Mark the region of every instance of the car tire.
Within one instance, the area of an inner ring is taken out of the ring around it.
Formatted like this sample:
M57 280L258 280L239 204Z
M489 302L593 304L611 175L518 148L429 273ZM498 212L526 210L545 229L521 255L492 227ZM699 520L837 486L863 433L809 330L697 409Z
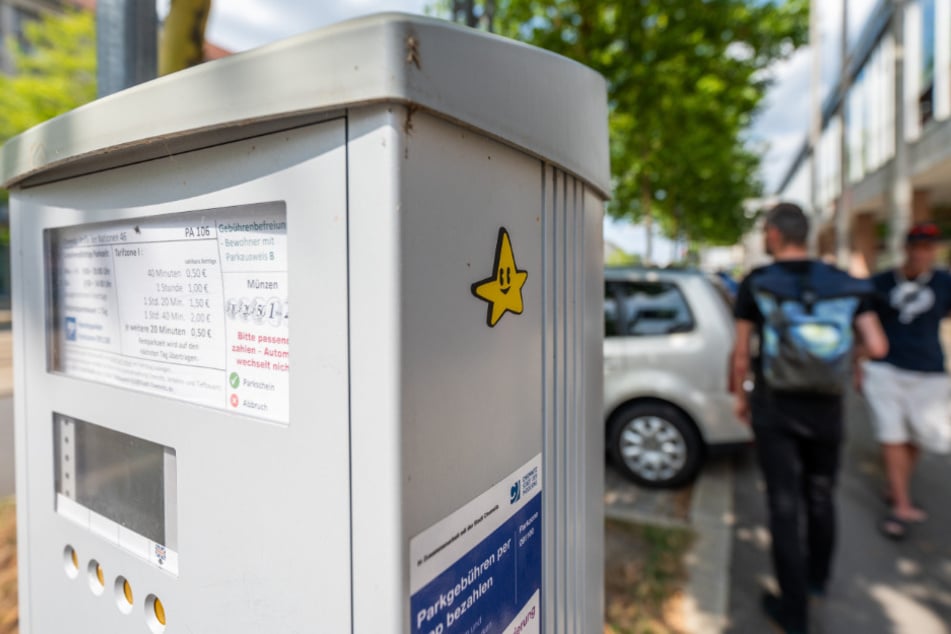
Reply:
M621 407L610 419L608 425L608 449L612 461L625 477L641 486L649 488L673 488L685 485L695 479L703 460L703 443L695 426L681 411L671 405L660 402L640 402Z

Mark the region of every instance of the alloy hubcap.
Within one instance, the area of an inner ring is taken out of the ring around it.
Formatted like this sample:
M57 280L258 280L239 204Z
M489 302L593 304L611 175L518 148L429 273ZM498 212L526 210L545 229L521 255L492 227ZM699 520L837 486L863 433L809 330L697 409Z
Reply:
M626 424L620 436L620 453L627 467L638 476L650 481L659 481L671 479L682 469L686 462L687 453L685 440L680 431L669 420L656 416L642 416L633 419Z

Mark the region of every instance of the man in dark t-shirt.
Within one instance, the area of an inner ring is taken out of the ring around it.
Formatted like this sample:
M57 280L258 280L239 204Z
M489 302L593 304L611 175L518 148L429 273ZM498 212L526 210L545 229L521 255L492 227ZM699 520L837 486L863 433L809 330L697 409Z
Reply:
M764 594L762 601L766 614L787 633L807 632L808 593L822 593L829 578L835 537L835 515L833 495L843 431L843 398L840 390L825 391L818 388L792 391L776 388L777 380L767 374L763 357L767 345L780 346L790 343L782 337L766 338L760 290L767 278L792 280L795 296L788 299L797 303L808 292L820 289L827 299L844 299L849 311L841 317L847 336L843 345L847 364L853 324L870 356L884 356L888 346L876 316L870 306L871 285L808 257L806 246L808 221L799 206L783 203L770 210L766 222L767 249L776 262L754 271L740 284L735 307L737 337L733 357L731 382L736 396L736 410L740 419L752 423L760 465L766 481L774 566L782 595ZM754 333L760 335L761 353L751 357L750 339ZM751 368L755 377L752 395L742 388ZM803 514L806 520L807 538L804 543L800 530Z
M863 391L870 406L878 440L881 444L888 483L887 497L892 509L880 527L889 538L900 539L905 536L908 524L925 521L926 514L912 503L909 491L910 480L921 449L939 453L951 452L951 421L948 416L951 387L945 369L945 360L939 336L940 323L951 311L951 275L934 269L939 230L934 224L924 223L911 228L906 240L906 261L902 267L878 274L872 280L876 290L875 307L889 341L889 354L879 362L868 362L863 365Z

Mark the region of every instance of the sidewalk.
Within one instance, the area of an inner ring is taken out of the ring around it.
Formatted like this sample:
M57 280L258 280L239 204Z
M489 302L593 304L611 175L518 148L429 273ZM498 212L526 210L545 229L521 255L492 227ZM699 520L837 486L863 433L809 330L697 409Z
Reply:
M844 450L838 496L839 540L834 576L827 599L814 603L811 616L813 634L885 634L951 634L951 458L931 456L924 458L913 486L914 495L932 516L928 523L913 528L908 540L898 543L888 541L878 532L878 524L887 510L882 500L883 478L877 446L872 435L864 403L856 397L851 398L848 420L849 439ZM758 604L763 587L776 588L769 559L769 542L762 480L750 452L738 460L735 491L736 521L731 572L730 623L727 631L739 634L769 631Z
M720 457L708 461L696 482L690 487L677 491L644 489L628 483L610 465L605 471L605 518L639 525L691 531L695 538L684 559L688 579L682 590L682 603L678 604L679 624L689 634L704 634L722 631L726 621L729 592L729 567L731 555L731 530L733 515L733 467L729 460Z
M10 326L10 315L9 311L0 310L0 499L13 494L15 490L14 469L14 439L12 397L13 393L12 346L12 332Z
M13 393L12 347L11 311L7 310L0 310L0 398L4 398L11 397Z

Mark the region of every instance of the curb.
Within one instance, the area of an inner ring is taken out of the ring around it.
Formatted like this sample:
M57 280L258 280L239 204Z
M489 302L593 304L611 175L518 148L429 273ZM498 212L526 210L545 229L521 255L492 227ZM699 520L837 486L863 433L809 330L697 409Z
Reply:
M733 481L734 477L732 463L726 459L709 463L698 480L693 493L690 511L690 522L696 534L696 540L685 558L689 579L684 590L685 597L684 606L685 631L698 634L722 633L728 624L729 594L729 575L732 553L732 533L734 521Z
M663 528L668 528L689 530L693 530L693 526L688 522L671 518L667 518L650 513L631 509L616 508L606 505L604 514L606 519L619 521L636 524L644 526L653 526Z

